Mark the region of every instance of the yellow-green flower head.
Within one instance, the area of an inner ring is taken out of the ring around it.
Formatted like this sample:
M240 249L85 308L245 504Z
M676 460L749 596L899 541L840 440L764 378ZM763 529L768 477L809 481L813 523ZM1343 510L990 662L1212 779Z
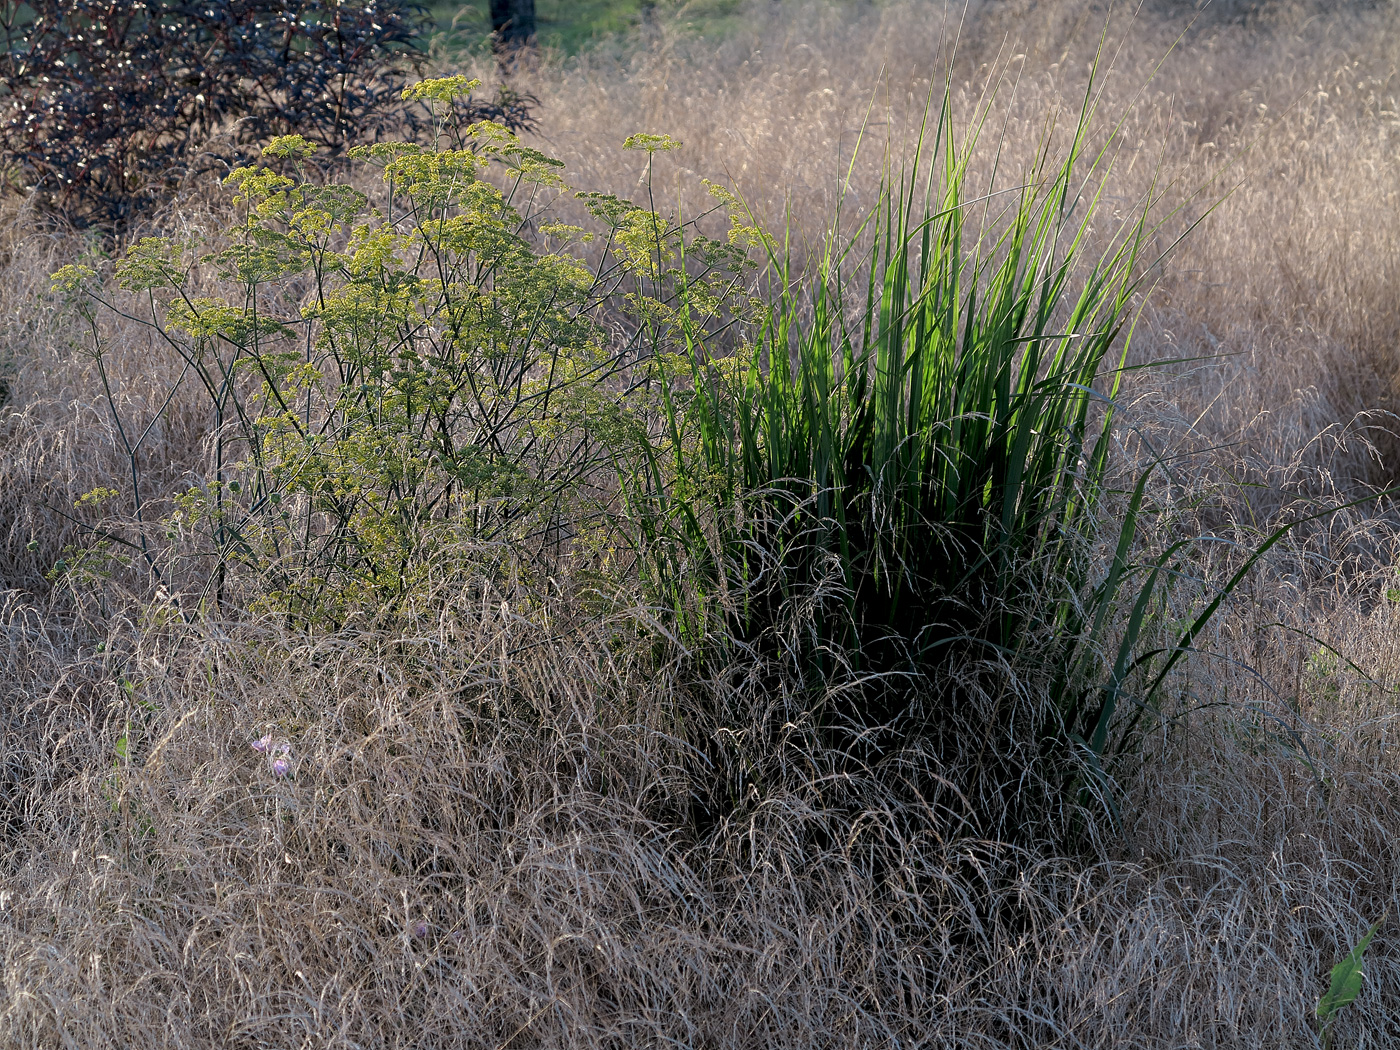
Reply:
M645 150L650 154L673 151L681 148L683 143L665 134L636 133L626 138L622 148L629 150Z
M52 291L76 292L80 288L95 275L95 271L89 267L78 264L68 264L51 275Z
M310 142L300 135L284 135L275 137L264 148L262 152L264 156L292 159L305 159L312 155L317 149L316 144Z
M423 100L438 101L450 104L455 98L468 95L476 88L480 86L480 79L471 79L461 74L449 77L423 80L404 89L401 97L407 101L416 101Z

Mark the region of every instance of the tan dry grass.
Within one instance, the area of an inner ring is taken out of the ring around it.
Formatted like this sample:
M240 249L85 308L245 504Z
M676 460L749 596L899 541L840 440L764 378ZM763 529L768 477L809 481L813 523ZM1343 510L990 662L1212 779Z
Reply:
M116 426L92 357L93 339L84 322L51 291L50 273L79 257L100 265L112 251L98 239L45 228L26 208L12 206L0 220L0 295L5 353L0 365L8 396L0 402L0 546L0 584L10 588L43 589L43 575L66 547L84 535L76 521L91 517L73 507L79 496L105 484L130 493L130 464L117 439ZM167 403L180 371L179 363L138 326L104 319L101 329L116 407L133 443L150 428L138 454L144 499L158 499L185 488L205 467L210 423L188 383ZM210 215L207 200L196 198L159 218L187 237L214 236L227 225L226 204L217 200L218 214Z
M479 594L443 599L443 627L402 638L371 631L307 641L256 625L151 632L111 625L101 653L14 601L6 608L7 790L22 806L11 814L0 942L0 1029L8 1046L548 1046L679 1045L1308 1046L1308 1012L1329 959L1395 900L1395 765L1384 748L1386 707L1340 702L1318 682L1298 721L1327 785L1324 791L1271 722L1205 712L1169 735L1133 787L1126 845L1100 861L1042 857L915 829L877 808L854 817L814 808L811 792L778 788L755 802L743 824L703 843L678 830L694 773L674 732L675 676L634 654L623 633L573 624L546 644ZM1393 952L1382 941L1370 971L1371 988L1346 1029L1380 1044L1395 1024ZM250 744L268 729L291 745L292 773L279 778ZM1254 699L1244 674L1210 681L1240 704ZM114 741L128 734L131 762L114 762ZM1370 630L1393 638L1389 614Z
M818 243L864 127L851 202L871 200L888 143L900 154L916 129L931 80L940 81L958 35L953 84L964 117L999 83L985 144L1005 128L1006 171L1017 172L1049 119L1071 124L1108 13L1102 116L1125 124L1108 198L1129 214L1156 177L1166 188L1163 212L1187 202L1182 221L1165 229L1163 243L1228 191L1234 191L1173 261L1137 341L1143 358L1233 354L1168 385L1167 392L1207 441L1239 441L1258 481L1278 482L1289 466L1375 481L1390 476L1373 465L1361 434L1377 420L1357 413L1393 407L1393 346L1400 324L1396 308L1396 162L1396 19L1387 8L1345 4L1342 11L1276 5L1271 16L1244 22L1187 7L989 1L981 4L756 6L753 30L718 45L663 34L646 53L542 72L529 85L543 98L544 142L567 163L578 185L637 194L645 158L619 151L621 139L634 130L666 131L686 143L667 176L692 214L703 205L697 178L728 180L777 231L791 212L800 243Z
M698 838L683 818L705 778L680 721L711 689L656 658L623 619L599 624L565 601L548 628L513 616L486 584L443 594L438 617L405 634L374 628L308 639L258 621L152 627L139 597L77 608L45 593L40 575L74 533L63 517L79 493L122 476L103 404L70 322L45 295L47 273L82 248L19 217L8 227L0 303L11 390L0 434L0 709L5 847L0 872L0 1044L7 1046L704 1046L1269 1047L1314 1045L1309 1016L1331 962L1387 910L1363 997L1339 1029L1341 1045L1391 1046L1400 1028L1394 917L1400 913L1394 702L1400 671L1386 521L1351 521L1269 561L1178 686L1179 705L1123 785L1126 828L1102 853L1065 859L958 838L952 822L914 821L894 802L858 813L822 806L828 788L794 777L747 801L745 819ZM1282 513L1299 495L1354 494L1392 474L1388 438L1363 428L1392 406L1396 314L1395 13L1360 8L1325 15L1293 8L1242 24L1224 16L1199 22L1140 96L1145 77L1186 23L1180 9L1145 13L1123 30L1103 112L1131 110L1112 194L1129 208L1160 169L1174 200L1241 184L1167 267L1137 340L1145 358L1235 354L1140 379L1131 421L1174 449L1231 447L1194 456L1164 505L1205 492L1223 523ZM818 236L869 99L898 141L946 53L942 6L756 10L753 33L710 48L663 36L641 55L537 73L547 139L581 186L635 193L636 159L614 147L632 129L666 130L689 143L679 162L696 174L730 178L763 211ZM1052 111L1075 102L1102 13L1088 4L986 4L965 21L957 76L964 104L982 95L987 68L1019 71L1020 86L996 112L1016 153ZM152 487L170 490L199 468L207 422L191 411L163 423L150 450ZM117 331L113 365L134 418L154 412L167 366L131 333ZM251 743L268 730L291 746L292 773L279 778ZM870 195L885 132L876 130L854 189ZM1351 671L1279 621L1329 642L1366 673ZM184 210L170 222L198 227L205 214Z

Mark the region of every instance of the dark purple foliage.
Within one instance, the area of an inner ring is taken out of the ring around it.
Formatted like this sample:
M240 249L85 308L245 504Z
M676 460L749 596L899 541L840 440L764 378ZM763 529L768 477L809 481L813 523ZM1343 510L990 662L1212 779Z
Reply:
M198 149L216 135L235 148L294 131L338 154L352 140L373 136L398 102L398 94L420 53L414 45L427 24L423 8L401 0L59 0L0 1L0 160L22 184L36 188L42 202L82 224L120 225L179 183Z
M501 84L494 99L489 101L472 97L456 101L456 122L464 128L477 121L490 121L501 125L516 133L524 131L536 131L538 127L535 111L540 102L536 96L518 91L506 84Z

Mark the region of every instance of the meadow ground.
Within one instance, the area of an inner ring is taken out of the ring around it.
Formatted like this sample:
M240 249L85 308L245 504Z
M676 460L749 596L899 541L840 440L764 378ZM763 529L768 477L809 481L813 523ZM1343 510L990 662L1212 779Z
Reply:
M706 202L701 176L732 186L774 230L789 222L798 259L815 251L846 179L852 209L875 196L884 160L906 156L930 93L948 83L960 122L991 101L971 180L1025 167L1049 125L1072 126L1100 47L1095 144L1118 132L1101 210L1106 225L1152 201L1158 263L1132 339L1134 370L1120 396L1116 449L1127 484L1153 462L1147 549L1196 536L1171 600L1186 619L1278 524L1333 507L1269 550L1180 665L1136 759L1114 768L1114 813L1065 837L991 837L947 795L924 799L794 751L725 816L696 820L694 801L709 790L699 711L733 712L726 734L758 733L774 677L743 662L703 675L625 587L603 607L562 576L522 605L506 573L440 579L410 622L363 619L308 632L246 607L182 621L133 573L78 593L45 577L81 533L74 503L127 469L83 330L48 280L61 265L105 250L14 205L0 234L0 832L0 1044L16 1047L452 1047L601 1046L1312 1047L1320 1042L1313 1011L1333 964L1378 920L1361 997L1335 1021L1331 1046L1388 1047L1400 1040L1400 763L1390 755L1400 682L1398 520L1389 499L1363 499L1400 481L1395 419L1400 341L1400 13L1390 4L1144 6L992 0L977 5L757 3L719 40L654 22L634 41L514 74L540 100L537 145L565 162L572 185L632 197L644 186L645 155L619 149L633 130L672 134L685 147L657 158L654 184L687 215ZM138 326L113 323L105 365L123 413L155 423L143 456L151 501L184 490L204 466L211 421L195 400L162 401L178 372ZM192 235L227 224L226 197L196 188L150 228ZM286 774L251 745L267 734L288 744Z

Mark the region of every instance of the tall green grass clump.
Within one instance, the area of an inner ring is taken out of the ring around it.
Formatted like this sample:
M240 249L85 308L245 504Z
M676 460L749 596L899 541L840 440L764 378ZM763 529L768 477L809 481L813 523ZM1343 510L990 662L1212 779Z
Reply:
M990 765L1013 749L1038 754L1055 741L1095 758L1103 754L1125 679L1143 664L1134 651L1163 574L1130 566L1143 487L1130 497L1108 570L1094 549L1106 535L1114 402L1126 360L1146 211L1106 238L1097 198L1106 167L1103 153L1088 155L1088 102L1062 156L1053 161L1049 135L1021 180L969 193L980 124L959 144L947 102L932 112L912 160L885 178L877 203L844 238L833 232L809 282L795 279L784 250L767 240L776 285L750 346L738 355L714 353L700 335L692 336L683 368L670 375L668 436L637 474L629 496L652 552L650 572L676 610L681 632L702 651L727 633L799 671L819 695L810 713L825 740L871 760L916 738ZM998 670L1020 667L1047 701L1028 713ZM1122 631L1118 593L1129 579L1147 579ZM754 234L754 218L733 198L737 226ZM1111 630L1119 650L1104 651Z

